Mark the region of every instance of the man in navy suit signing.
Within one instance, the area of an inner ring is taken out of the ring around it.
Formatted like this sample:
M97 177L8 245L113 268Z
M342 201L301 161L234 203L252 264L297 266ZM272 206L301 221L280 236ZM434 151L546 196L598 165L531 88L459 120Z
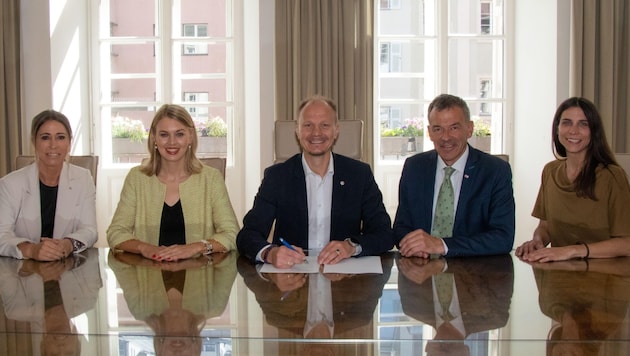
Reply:
M329 99L319 96L315 96L303 101L299 108L296 132L302 151L284 162L267 168L251 209L243 219L243 227L237 236L237 246L240 253L254 262L272 263L276 268L289 268L305 259L304 250L309 249L309 255L318 255L318 264L334 264L348 257L381 254L393 247L391 220L384 207L381 194L368 164L331 152L339 133L339 126L335 104ZM275 220L275 225L272 244L268 243L267 238ZM288 243L283 245L281 238Z
M408 158L404 165L399 187L399 204L394 223L394 240L402 256L408 257L415 256L426 258L432 255L441 255L446 257L502 254L509 253L513 247L515 226L515 207L513 193L511 167L504 160L482 152L468 145L467 139L473 134L474 123L470 119L470 111L464 99L443 93L434 99L428 109L428 133L436 149ZM450 174L450 194L439 197L443 181ZM450 219L450 223L443 222Z

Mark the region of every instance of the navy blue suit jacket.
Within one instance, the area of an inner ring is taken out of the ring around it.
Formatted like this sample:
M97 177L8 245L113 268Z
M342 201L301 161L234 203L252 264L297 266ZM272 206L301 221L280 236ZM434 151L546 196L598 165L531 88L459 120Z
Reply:
M513 193L511 168L509 164L501 159L482 152L469 146L469 154L466 164L453 227L453 237L443 239L448 247L448 256L461 256L488 255L509 253L513 247L515 230L515 206ZM399 204L394 223L394 240L397 246L407 233L421 228L429 234L432 226L435 177L438 155L434 149L408 158L404 165L399 186Z
M302 164L301 154L297 154L285 162L267 168L252 208L243 219L243 227L237 236L237 245L239 253L254 261L258 252L268 244L267 238L275 220L273 243L280 246L279 237L283 237L289 243L304 249L308 249L308 212L305 176ZM333 184L330 240L341 240L351 238L360 243L362 250L361 255L378 255L387 251L393 247L391 220L383 204L382 196L368 164L333 153L334 174Z

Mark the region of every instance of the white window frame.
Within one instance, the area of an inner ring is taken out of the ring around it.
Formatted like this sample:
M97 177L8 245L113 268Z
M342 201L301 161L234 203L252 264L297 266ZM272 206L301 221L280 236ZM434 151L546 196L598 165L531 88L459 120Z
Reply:
M381 35L379 31L378 15L375 21L375 54L375 59L379 65L374 67L374 112L378 114L374 118L375 127L379 128L374 130L374 153L375 161L380 157L380 115L379 107L384 105L389 106L399 103L407 105L419 105L425 107L424 116L431 99L427 93L431 92L432 98L441 93L448 93L448 56L450 39L464 39L477 38L486 41L503 40L503 82L501 86L492 85L494 91L488 99L472 98L463 97L470 106L481 102L491 104L491 109L500 108L501 120L494 120L499 122L492 122L492 132L497 134L492 136L492 153L509 153L506 146L508 129L511 125L508 116L512 109L513 101L512 94L509 89L512 85L511 81L513 76L510 72L509 60L513 57L512 50L513 46L507 42L511 37L510 29L512 25L508 23L514 19L511 15L514 0L503 0L503 31L502 35L484 34L473 35L467 34L449 34L448 12L449 1L436 0L424 2L425 10L434 12L437 16L426 18L426 28L435 28L436 33L421 35ZM424 60L425 66L423 72L379 73L382 53L381 44L394 42L397 41L437 41L436 45L432 50L429 45L425 47ZM379 97L381 77L402 77L409 78L422 78L424 82L425 99L385 99ZM425 150L431 148L432 144L429 140L425 140L424 145L429 145ZM375 8L375 13L379 13L380 2ZM400 159L397 163L402 164L404 160ZM501 91L501 95L497 95L496 90ZM492 7L495 1L489 1Z
M207 38L208 28L208 24L197 24L187 23L182 25L182 37L188 38L193 37ZM182 55L186 56L197 55L208 55L208 45L203 43L191 42L186 42L182 44ZM193 36L186 36L186 29L192 27L193 31ZM205 28L206 35L204 36L199 35L200 29Z
M109 9L109 0L91 1L90 11L93 21L99 28L92 32L92 54L95 73L92 95L100 100L94 101L93 114L95 125L99 134L94 137L95 152L101 156L102 167L117 167L130 166L127 164L114 162L111 146L111 126L112 108L148 108L148 110L155 110L165 103L177 104L188 108L190 103L183 102L181 79L221 79L227 82L228 93L225 101L201 102L195 107L221 107L226 109L227 115L224 119L228 125L227 154L227 167L233 166L235 151L234 145L236 132L235 127L243 124L233 121L240 116L243 108L237 107L236 102L242 102L243 89L239 81L244 79L234 69L241 66L242 38L238 42L235 36L242 36L237 25L240 21L235 16L242 11L242 0L226 0L226 10L229 14L226 26L230 29L226 37L211 37L195 40L210 43L226 43L229 48L226 61L226 73L194 74L184 74L180 72L180 64L173 51L180 51L183 43L190 39L170 34L181 33L183 28L173 23L171 10L174 3L178 3L182 0L156 0L155 16L160 20L159 29L154 27L153 36L121 37L112 37L109 16L102 15L103 9ZM105 55L101 47L119 43L124 44L153 44L154 54L162 52L162 56L156 56L156 73L113 74L108 72L110 65L109 54ZM156 89L151 100L135 101L131 100L122 102L111 99L111 79L150 79L155 80ZM100 38L100 33L108 33L104 38ZM107 17L106 21L100 20ZM177 31L173 31L174 25Z
M183 101L187 103L204 102L204 103L209 101L209 92L183 92ZM209 112L207 106L188 106L188 110L193 118L208 118Z

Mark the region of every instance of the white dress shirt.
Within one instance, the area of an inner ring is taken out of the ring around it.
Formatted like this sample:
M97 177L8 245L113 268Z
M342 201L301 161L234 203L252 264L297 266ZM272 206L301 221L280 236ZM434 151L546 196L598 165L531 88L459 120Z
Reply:
M316 255L327 245L330 240L331 217L333 184L334 166L332 153L330 153L330 159L327 173L322 177L311 170L303 155L302 158L302 163L304 170L306 183L308 214L308 241L309 255Z

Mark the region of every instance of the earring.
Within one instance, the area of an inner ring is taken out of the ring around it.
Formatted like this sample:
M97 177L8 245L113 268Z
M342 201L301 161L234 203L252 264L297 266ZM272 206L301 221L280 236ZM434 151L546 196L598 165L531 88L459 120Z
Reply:
M154 149L157 150L158 149L157 144L154 144Z
M188 145L188 149L190 150L192 146L190 145Z

